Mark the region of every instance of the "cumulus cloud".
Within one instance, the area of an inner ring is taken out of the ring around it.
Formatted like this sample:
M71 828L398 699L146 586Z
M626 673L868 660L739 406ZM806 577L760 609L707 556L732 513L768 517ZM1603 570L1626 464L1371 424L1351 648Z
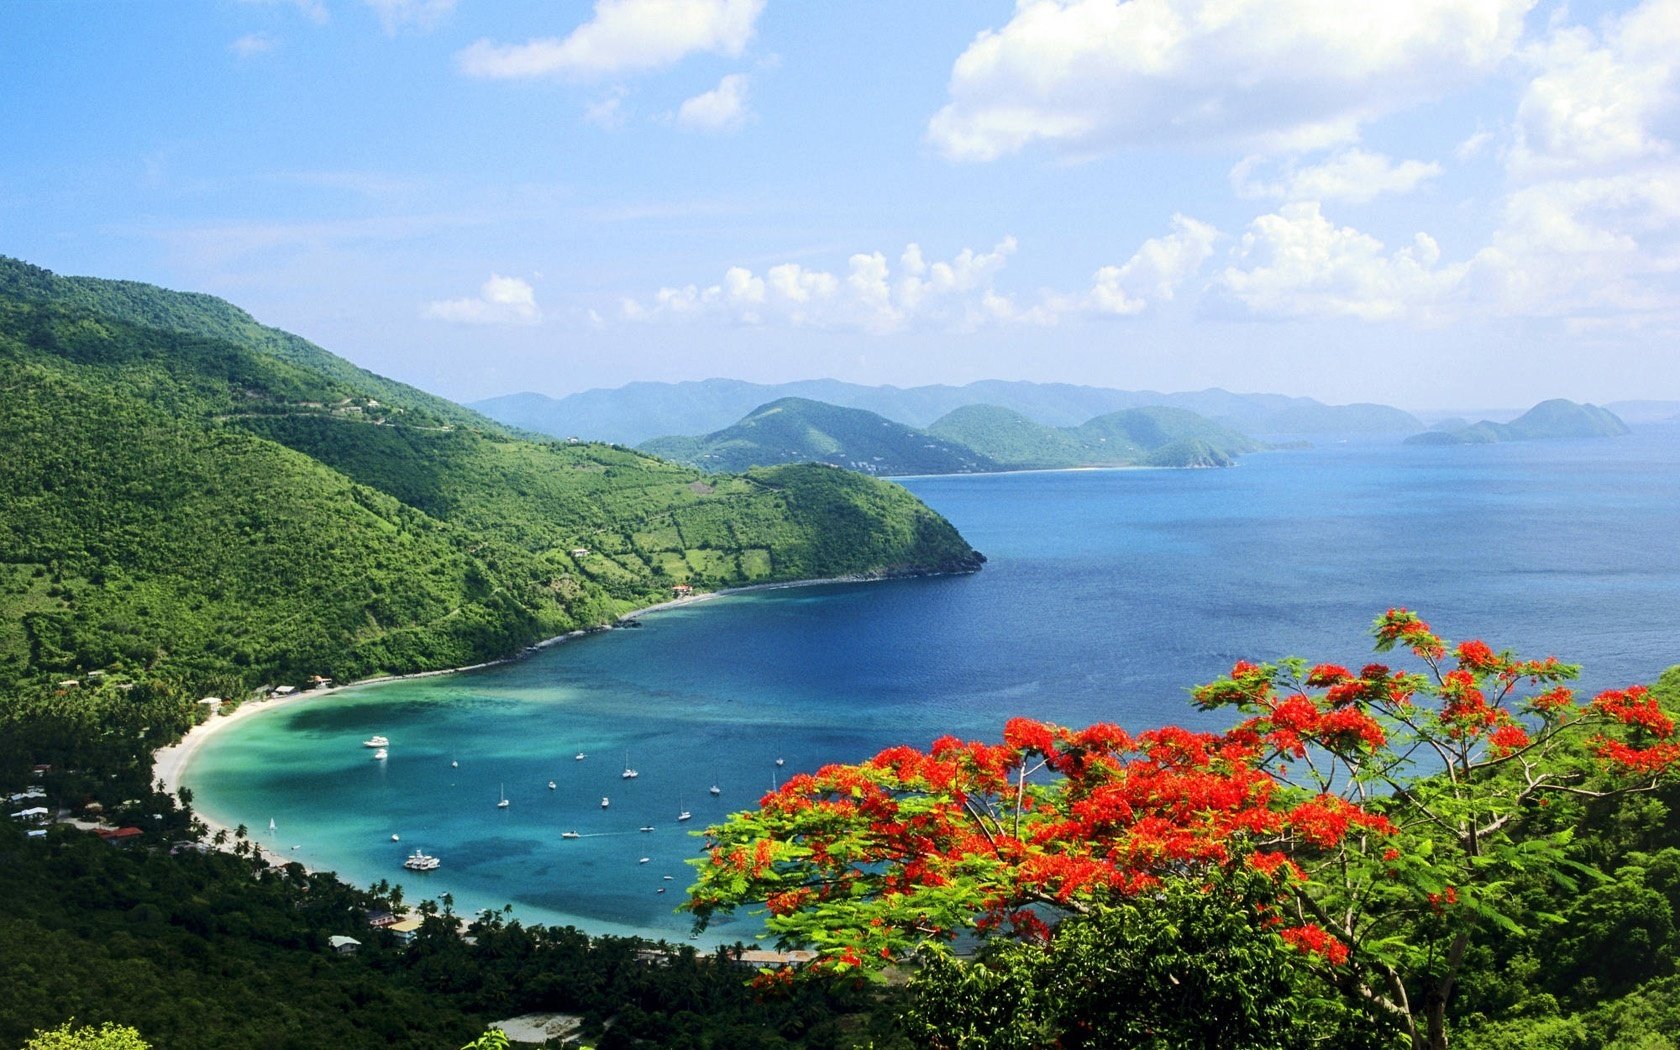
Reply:
M422 317L457 323L487 325L533 325L542 321L542 313L536 302L532 285L521 279L492 273L476 297L431 301L422 308Z
M1443 170L1438 163L1409 160L1397 162L1385 155L1351 147L1334 152L1321 163L1301 166L1296 158L1270 167L1262 156L1250 155L1233 168L1230 177L1233 188L1239 196L1250 199L1269 198L1365 203L1380 195L1409 193L1425 180L1439 176ZM1267 176L1268 167L1275 169Z
M1172 233L1146 242L1124 263L1099 269L1089 289L1071 293L1041 291L1025 298L997 289L997 280L1019 246L1014 237L1005 237L989 250L966 248L947 259L929 260L919 244L911 243L893 261L882 251L851 254L843 271L828 271L789 261L768 268L761 276L743 267L730 267L719 284L662 288L646 299L626 298L620 303L620 316L633 321L713 320L744 324L784 324L882 333L918 326L966 331L993 324L1054 325L1071 316L1136 315L1157 302L1170 301L1210 256L1219 234L1213 227L1183 216L1174 216Z
M1071 154L1128 144L1225 141L1270 151L1318 149L1355 140L1361 123L1436 96L1485 74L1514 52L1531 0L1425 0L1362 6L1353 18L1345 0L1022 0L1004 27L980 33L955 62L949 84L950 101L929 120L928 139L950 159L988 161L1039 142Z
M456 5L457 0L363 0L378 16L386 35L394 35L403 28L411 26L422 31L430 30L450 15Z
M1418 232L1410 245L1390 253L1378 239L1350 227L1338 227L1322 214L1319 202L1295 202L1252 221L1233 254L1232 264L1218 275L1215 286L1257 316L1276 318L1325 317L1354 317L1369 321L1428 320L1463 277L1464 266L1438 268L1440 248L1428 234Z
M1096 272L1089 300L1091 307L1099 313L1129 315L1141 313L1154 301L1171 301L1177 288L1195 274L1211 253L1220 234L1213 226L1176 214L1171 221L1175 231L1168 236L1148 240L1124 265L1103 267Z
M1680 124L1680 0L1650 0L1619 17L1606 20L1596 31L1580 26L1559 26L1524 53L1532 74L1518 105L1514 141L1505 158L1512 187L1501 206L1500 223L1489 244L1473 258L1466 292L1474 304L1497 313L1589 318L1618 314L1624 324L1638 325L1653 317L1680 324L1680 166L1673 136Z
M489 78L514 79L562 75L587 78L638 73L670 67L691 54L706 53L740 57L752 37L765 0L596 0L593 17L564 38L536 38L522 44L497 44L483 38L457 54L458 66L469 75Z
M725 75L716 88L685 100L679 108L676 119L679 126L694 131L718 133L736 130L745 124L751 115L748 105L749 78L743 73Z
M1518 104L1517 138L1509 163L1517 176L1532 177L1605 168L1671 154L1671 144L1657 133L1655 126L1665 115L1672 115L1676 100L1677 59L1680 55L1680 4L1659 0L1645 4L1607 26L1601 38L1586 27L1564 27L1530 49L1525 56L1536 71Z

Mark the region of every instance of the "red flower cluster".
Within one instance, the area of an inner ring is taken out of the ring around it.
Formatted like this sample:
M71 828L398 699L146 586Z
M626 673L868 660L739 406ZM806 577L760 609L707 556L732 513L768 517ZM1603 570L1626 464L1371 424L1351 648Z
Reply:
M1285 941L1299 949L1320 956L1333 966L1343 965L1348 960L1349 952L1347 946L1315 923L1309 923L1302 926L1284 929L1279 933Z

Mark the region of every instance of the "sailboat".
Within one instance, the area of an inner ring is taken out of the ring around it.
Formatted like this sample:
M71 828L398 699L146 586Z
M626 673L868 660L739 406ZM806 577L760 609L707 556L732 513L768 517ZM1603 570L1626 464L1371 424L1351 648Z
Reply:
M715 797L721 794L721 789L715 782L709 789L710 794Z
M500 798L497 804L497 808L508 808L510 804L509 801L505 795L505 784L501 786L500 794Z
M630 766L628 749L626 755L625 767L621 775L621 779L633 779L639 777L639 772Z
M275 819L271 818L268 829L270 834L272 835L277 831Z

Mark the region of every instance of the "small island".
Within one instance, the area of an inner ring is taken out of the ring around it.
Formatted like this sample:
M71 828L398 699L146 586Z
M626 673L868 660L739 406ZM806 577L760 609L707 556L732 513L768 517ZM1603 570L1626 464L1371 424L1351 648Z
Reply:
M1628 426L1615 414L1604 408L1559 398L1542 402L1510 423L1497 423L1488 420L1415 434L1405 439L1405 445L1454 445L1483 444L1518 441L1606 437L1625 435L1630 432Z

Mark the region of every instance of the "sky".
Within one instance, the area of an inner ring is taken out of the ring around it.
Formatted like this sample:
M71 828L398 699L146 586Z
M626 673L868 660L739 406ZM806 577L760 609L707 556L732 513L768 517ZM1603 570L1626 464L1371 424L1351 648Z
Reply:
M1170 391L1220 387L1435 409L1525 405L1546 397L1680 399L1680 0L1568 4L1553 0L974 0L964 3L778 0L203 0L114 4L97 0L10 0L0 17L0 252L64 273L130 279L219 295L364 367L458 400L720 376L767 382L823 377L899 386L1000 377Z

